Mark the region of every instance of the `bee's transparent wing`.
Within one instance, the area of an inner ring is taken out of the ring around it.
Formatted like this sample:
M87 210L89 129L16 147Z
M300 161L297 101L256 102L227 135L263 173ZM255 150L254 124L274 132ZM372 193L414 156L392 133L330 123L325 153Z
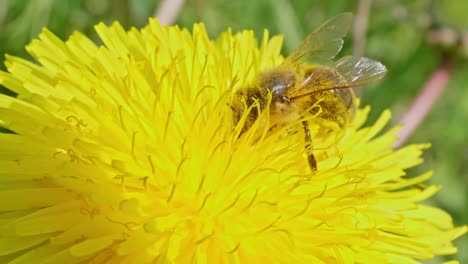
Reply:
M318 63L319 64L328 62L336 56L343 46L343 38L349 30L352 22L352 13L344 13L334 17L323 24L317 29L305 38L293 52L285 59L284 64L292 65L304 62Z
M376 81L382 78L386 74L387 70L384 65L377 61L366 58L359 58L351 56L347 56L333 63L333 65L329 67L319 67L313 70L305 80L289 93L290 98L293 99L319 92L334 89L340 89L358 87L366 85Z
M386 74L387 70L383 64L379 62L365 57L361 58L350 56L346 56L337 61L334 66L333 69L348 83L355 86L362 86L378 80L382 78Z

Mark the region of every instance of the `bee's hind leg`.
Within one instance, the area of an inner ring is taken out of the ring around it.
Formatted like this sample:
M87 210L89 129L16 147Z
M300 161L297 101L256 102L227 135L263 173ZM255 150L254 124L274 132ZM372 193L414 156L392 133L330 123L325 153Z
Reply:
M302 121L303 129L304 127L305 137L305 148L308 160L309 165L312 171L312 173L315 173L317 170L317 162L312 152L312 142L311 133L310 133L308 121Z

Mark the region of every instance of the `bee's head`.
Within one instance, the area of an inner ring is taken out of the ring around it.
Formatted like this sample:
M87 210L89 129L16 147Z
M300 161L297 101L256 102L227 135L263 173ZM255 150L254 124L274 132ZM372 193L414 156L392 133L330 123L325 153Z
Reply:
M295 83L295 76L293 72L285 70L280 70L276 69L274 70L268 71L259 76L259 80L259 84L258 84L260 88L265 89L272 93L272 103L288 103L290 100L288 94L288 90L294 87Z

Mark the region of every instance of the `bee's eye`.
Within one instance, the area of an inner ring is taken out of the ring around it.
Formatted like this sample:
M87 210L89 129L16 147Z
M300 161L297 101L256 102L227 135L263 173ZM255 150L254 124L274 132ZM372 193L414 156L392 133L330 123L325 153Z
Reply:
M281 103L286 103L290 101L288 97L286 96L281 96L280 99Z

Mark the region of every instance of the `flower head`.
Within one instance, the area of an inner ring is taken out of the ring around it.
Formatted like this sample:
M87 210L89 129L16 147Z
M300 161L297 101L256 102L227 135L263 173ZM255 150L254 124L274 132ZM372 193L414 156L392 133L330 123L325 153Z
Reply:
M6 57L7 72L0 72L0 83L19 95L15 98L0 94L0 125L13 132L0 134L0 255L3 261L60 263L90 261L106 263L265 262L302 263L376 263L381 262L402 263L457 252L450 241L466 232L466 227L453 227L450 216L442 210L420 203L437 192L439 186L417 187L432 175L428 173L415 177L405 177L405 170L421 162L420 154L427 145L412 145L395 151L391 148L396 128L378 135L391 116L387 110L373 126L362 127L370 108L359 109L354 122L337 137L319 136L320 131L315 129L319 170L311 176L304 153L304 143L301 134L276 133L258 138L252 133L240 134L233 124L229 101L233 91L251 82L258 73L281 62L281 38L264 35L259 45L250 30L234 34L228 30L215 41L209 39L202 24L195 25L192 32L176 27L161 27L155 19L141 30L133 29L127 32L116 22L110 27L100 24L95 27L104 45L99 47L80 33L75 33L64 43L46 29L26 48L39 64L11 56Z

